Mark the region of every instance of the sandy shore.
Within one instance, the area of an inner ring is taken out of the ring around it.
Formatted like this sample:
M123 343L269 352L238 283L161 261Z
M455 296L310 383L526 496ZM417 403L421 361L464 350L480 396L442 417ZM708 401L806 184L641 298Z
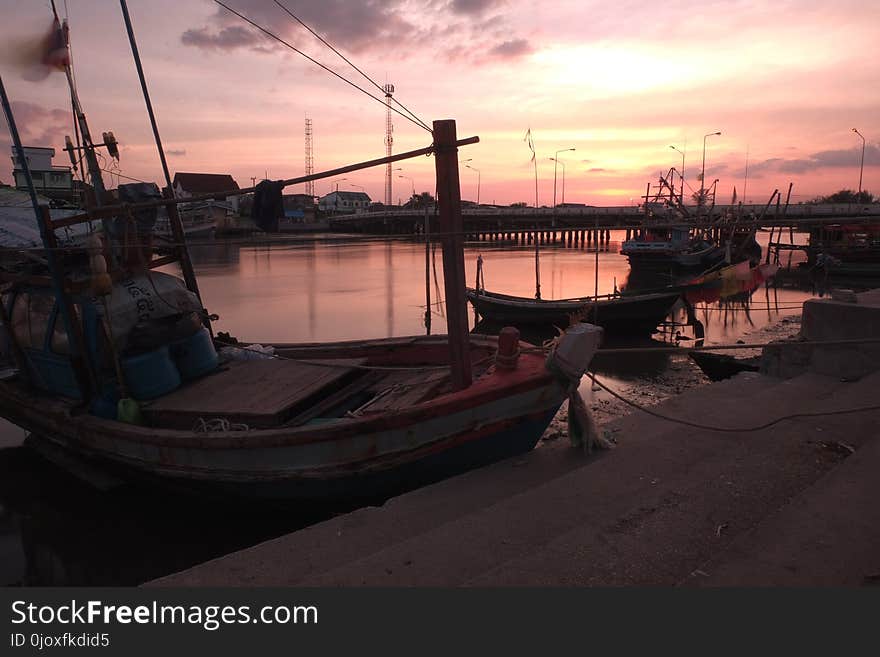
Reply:
M648 376L613 387L618 394L643 406L653 406L685 391L711 382L687 354L673 354L670 360L670 364L663 373L656 376ZM589 381L585 378L581 386L581 392L600 430L611 421L634 412L633 407L598 388L591 390ZM801 314L784 317L774 324L744 334L738 343L765 343L792 337L799 333L801 324ZM567 446L568 403L565 402L540 440L538 446ZM726 352L739 358L760 355L761 349L745 349ZM613 441L614 435L605 435Z

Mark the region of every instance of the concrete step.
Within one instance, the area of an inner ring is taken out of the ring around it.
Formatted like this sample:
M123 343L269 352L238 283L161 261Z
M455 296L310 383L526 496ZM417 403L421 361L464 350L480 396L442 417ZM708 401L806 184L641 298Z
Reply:
M738 532L748 528L834 465L805 438L802 427L789 425L784 432L769 430L755 434L715 434L702 436L703 445L694 445L694 437L675 430L663 435L662 448L651 453L644 449L645 437L637 438L594 463L524 493L440 526L434 530L328 572L302 580L301 585L324 585L605 584L676 582ZM670 551L658 552L660 545L677 546ZM789 463L782 476L778 476L780 463Z
M325 571L426 532L441 524L478 510L588 464L581 451L555 447L551 449L537 449L527 454L468 472L389 500L380 507L365 507L244 550L204 563L189 570L156 580L148 585L204 585L219 581L235 581L243 585L282 585ZM278 563L286 564L279 570Z
M684 586L877 586L880 582L880 513L877 501L880 497L880 432L875 430L870 439L851 456L776 512L769 515L749 531L742 533L725 548L682 581Z
M741 532L750 528L833 466L816 436L828 440L848 438L849 429L869 426L874 418L834 416L809 423L788 420L784 426L747 434L700 431L657 420L641 412L617 421L619 448L587 458L571 449L541 448L522 458L496 464L396 498L380 508L364 509L156 581L160 585L449 585L473 583L603 583L656 582L661 568L664 582L677 582ZM847 384L818 377L782 382L741 375L729 381L692 390L660 406L662 412L719 424L756 424L809 404L849 406L869 398L876 381ZM681 553L679 561L649 551L662 543ZM644 567L637 567L634 555L642 555Z

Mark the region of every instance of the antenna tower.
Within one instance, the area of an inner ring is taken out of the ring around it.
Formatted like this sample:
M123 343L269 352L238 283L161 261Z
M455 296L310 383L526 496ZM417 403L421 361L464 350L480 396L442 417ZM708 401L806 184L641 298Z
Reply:
M386 113L386 133L385 137L386 151L386 157L392 156L393 134L392 112L391 105L394 88L393 84L386 83L384 87L386 104L387 108ZM389 162L386 167L385 194L385 205L389 206L393 205L392 194L392 163Z
M312 176L314 172L313 138L312 121L309 117L305 117L305 176ZM309 180L305 184L305 194L314 197L314 181Z

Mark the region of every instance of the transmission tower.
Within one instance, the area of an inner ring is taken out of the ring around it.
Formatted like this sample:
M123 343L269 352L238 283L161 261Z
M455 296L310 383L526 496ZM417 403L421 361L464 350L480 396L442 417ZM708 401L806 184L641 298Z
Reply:
M392 109L391 110L392 96L394 89L393 84L386 83L384 87L386 104L387 108L386 113L386 134L385 138L386 150L386 156L390 158L392 154L393 136ZM386 165L385 206L390 206L393 204L392 197L392 163L390 162Z
M305 117L305 176L312 176L314 172L313 138L312 125L312 121L309 117ZM309 180L305 184L305 194L314 197L314 181Z

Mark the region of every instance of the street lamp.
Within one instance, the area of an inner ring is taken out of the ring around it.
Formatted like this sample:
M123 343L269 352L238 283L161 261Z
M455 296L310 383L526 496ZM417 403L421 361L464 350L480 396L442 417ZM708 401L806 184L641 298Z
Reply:
M403 175L398 175L398 177L402 178L407 179L411 182L412 188L412 197L415 197L414 181L411 177Z
M558 154L562 152L573 151L576 150L573 146L572 148L564 149L555 152L555 157L550 159L553 159L555 163L554 166L554 183L553 206L555 209L556 205L556 185L557 171L556 162L558 162Z
M331 181L331 190L333 189L333 185L335 182L335 190L338 194L339 188L339 182L345 181L349 179L345 178L342 178L334 181Z
M720 136L722 132L718 131L718 132L711 133L704 135L703 144L702 160L701 179L701 183L699 205L701 208L704 204L704 193L705 187L704 183L705 171L705 160L706 144L706 140L708 136Z
M860 171L859 180L857 202L861 203L862 179L863 169L865 149L865 145L866 141L864 137L856 128L852 128L852 131L858 135L862 140L863 143L861 155Z
M670 145L670 148L681 154L682 158L682 165L680 173L681 179L681 183L680 202L683 206L684 203L683 198L685 160L685 153L673 145Z
M564 206L564 199L565 177L565 165L563 161L559 160L558 164L562 166L563 170L562 177L562 195L561 202ZM549 159L556 161L555 157Z
M477 169L467 164L465 164L466 168L472 169L478 173L478 179L477 200L477 204L479 207L480 201L480 170Z

